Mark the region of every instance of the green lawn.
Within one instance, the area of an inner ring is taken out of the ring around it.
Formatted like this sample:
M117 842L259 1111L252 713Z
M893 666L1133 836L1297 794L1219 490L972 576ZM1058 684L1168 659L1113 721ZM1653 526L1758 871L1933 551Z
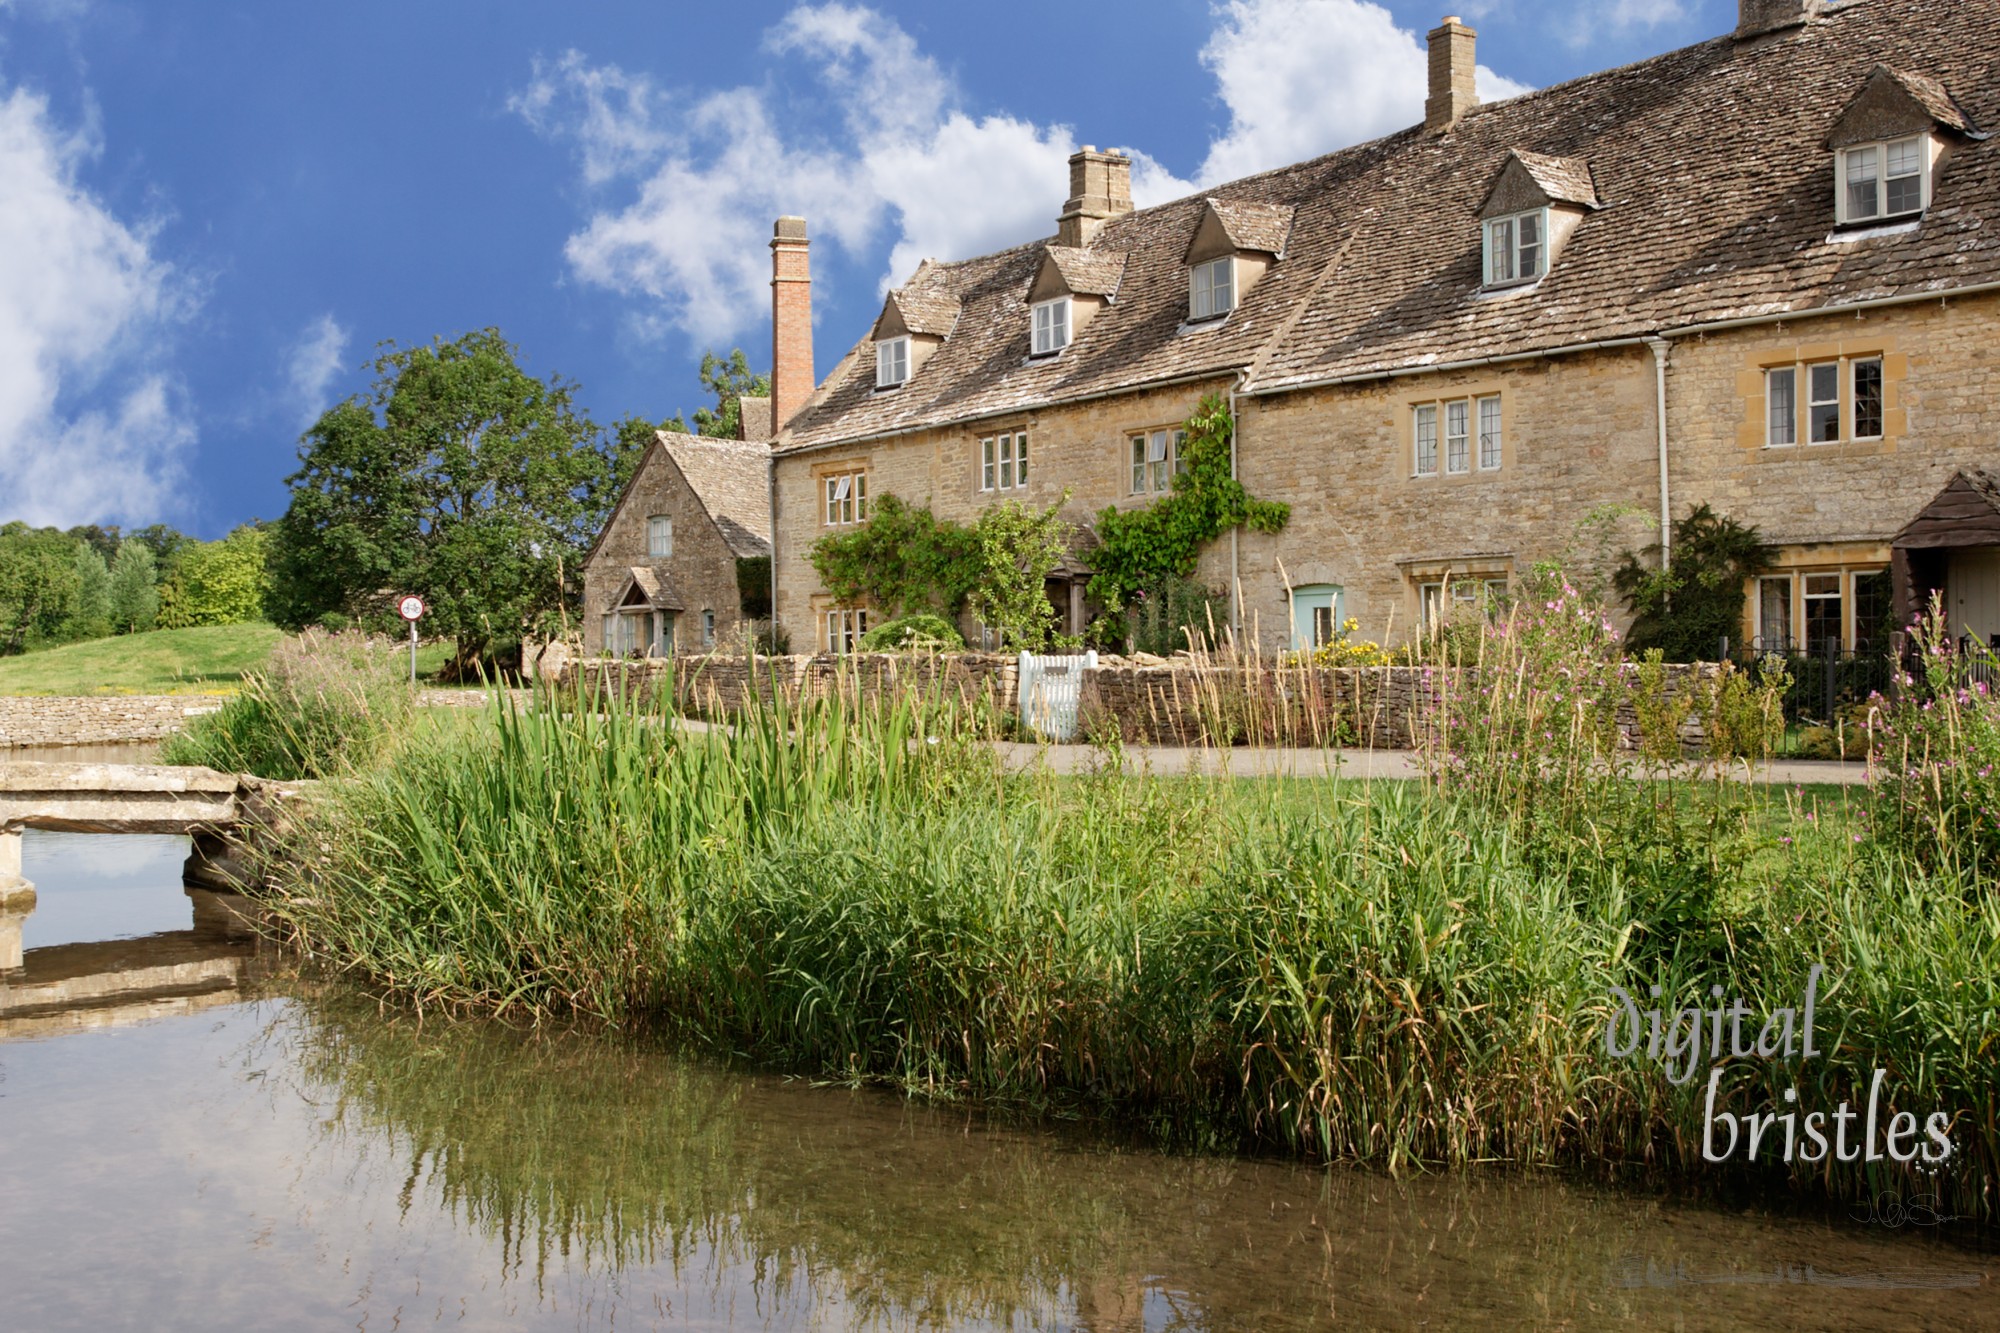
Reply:
M236 690L245 675L263 665L282 633L266 623L156 631L77 643L0 660L0 695L80 695L103 694L227 693Z

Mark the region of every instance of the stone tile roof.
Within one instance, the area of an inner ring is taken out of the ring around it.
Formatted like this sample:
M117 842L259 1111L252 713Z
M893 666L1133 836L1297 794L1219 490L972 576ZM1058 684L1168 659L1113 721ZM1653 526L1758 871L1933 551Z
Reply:
M1882 66L1880 70L1897 83L1940 124L1962 132L1971 131L1974 127L1945 86L1934 78L1904 70Z
M1934 183L1933 206L1915 232L1834 236L1834 162L1824 137L1879 65L1924 72L1976 124L2000 124L2000 4L1954 0L1857 0L1779 38L1740 43L1730 36L1477 109L1440 137L1422 127L1110 221L1090 248L1127 262L1117 302L1098 314L1061 356L1031 361L1025 300L1045 247L1040 243L922 270L925 279L962 300L959 327L907 386L877 394L865 339L831 376L777 444L782 453L987 418L1168 382L1243 375L1252 393L1642 336L1662 330L2000 281L2000 144L1952 135ZM1483 292L1478 207L1509 153L1586 161L1601 208L1583 220L1542 282L1502 294ZM1224 320L1188 326L1185 253L1210 201L1295 210L1283 257Z
M1516 148L1510 155L1520 162L1551 201L1576 204L1595 209L1600 205L1594 181L1588 164L1580 159L1555 157Z
M1121 252L1101 252L1083 248L1050 244L1045 247L1046 258L1054 264L1072 295L1115 297L1122 282L1127 264L1127 255Z
M630 581L655 609L679 612L685 610L684 603L668 578L654 568L643 566L627 567ZM628 589L614 605L628 604Z
M763 443L726 440L662 431L657 438L708 511L724 539L738 558L749 558L770 555L770 447Z
M919 288L914 284L892 292L889 298L896 306L906 328L913 334L947 337L951 334L959 319L961 307L959 298L947 288Z
M1264 203L1224 198L1212 198L1208 202L1230 242L1237 250L1277 255L1283 253L1295 220L1296 209L1288 204Z

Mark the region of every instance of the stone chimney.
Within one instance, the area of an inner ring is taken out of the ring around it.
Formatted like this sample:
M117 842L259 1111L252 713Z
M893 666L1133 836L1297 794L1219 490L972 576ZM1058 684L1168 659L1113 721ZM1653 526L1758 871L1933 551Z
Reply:
M811 308L811 282L806 219L787 216L776 221L771 248L773 252L773 357L771 408L773 433L781 432L816 389Z
M1429 96L1426 104L1425 127L1431 134L1440 134L1449 130L1468 112L1478 105L1476 89L1476 32L1455 16L1446 16L1440 27L1428 33L1429 53Z
M1088 245L1109 221L1132 211L1131 177L1132 159L1113 153L1099 153L1094 146L1087 146L1070 158L1071 194L1059 219L1058 241L1061 245L1080 248Z
M1825 0L1740 0L1739 24L1735 34L1739 40L1758 36L1786 28L1802 25L1826 10Z

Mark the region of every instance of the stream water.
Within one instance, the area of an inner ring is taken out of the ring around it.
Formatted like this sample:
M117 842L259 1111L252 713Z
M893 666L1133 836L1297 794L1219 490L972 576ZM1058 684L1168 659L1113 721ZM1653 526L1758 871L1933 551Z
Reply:
M1923 1229L1713 1210L1514 1176L1392 1180L1267 1162L1163 1157L1057 1131L1011 1127L873 1092L826 1088L691 1063L650 1047L576 1033L523 1033L492 1023L419 1022L339 987L297 979L254 942L233 937L221 902L179 888L180 840L29 834L24 859L41 901L24 926L25 968L0 975L0 1327L22 1333L77 1329L866 1329L1287 1330L1317 1328L1993 1329L2000 1326L2000 1257Z

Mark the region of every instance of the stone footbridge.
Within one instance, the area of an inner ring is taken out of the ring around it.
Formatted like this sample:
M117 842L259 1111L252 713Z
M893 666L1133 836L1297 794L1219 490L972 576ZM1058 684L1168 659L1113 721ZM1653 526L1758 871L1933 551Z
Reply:
M0 971L22 966L22 925L36 903L35 887L22 876L22 831L29 829L98 834L169 834L190 836L195 840L184 878L201 887L239 887L230 872L231 834L252 818L266 791L262 782L203 768L26 762L0 765Z

